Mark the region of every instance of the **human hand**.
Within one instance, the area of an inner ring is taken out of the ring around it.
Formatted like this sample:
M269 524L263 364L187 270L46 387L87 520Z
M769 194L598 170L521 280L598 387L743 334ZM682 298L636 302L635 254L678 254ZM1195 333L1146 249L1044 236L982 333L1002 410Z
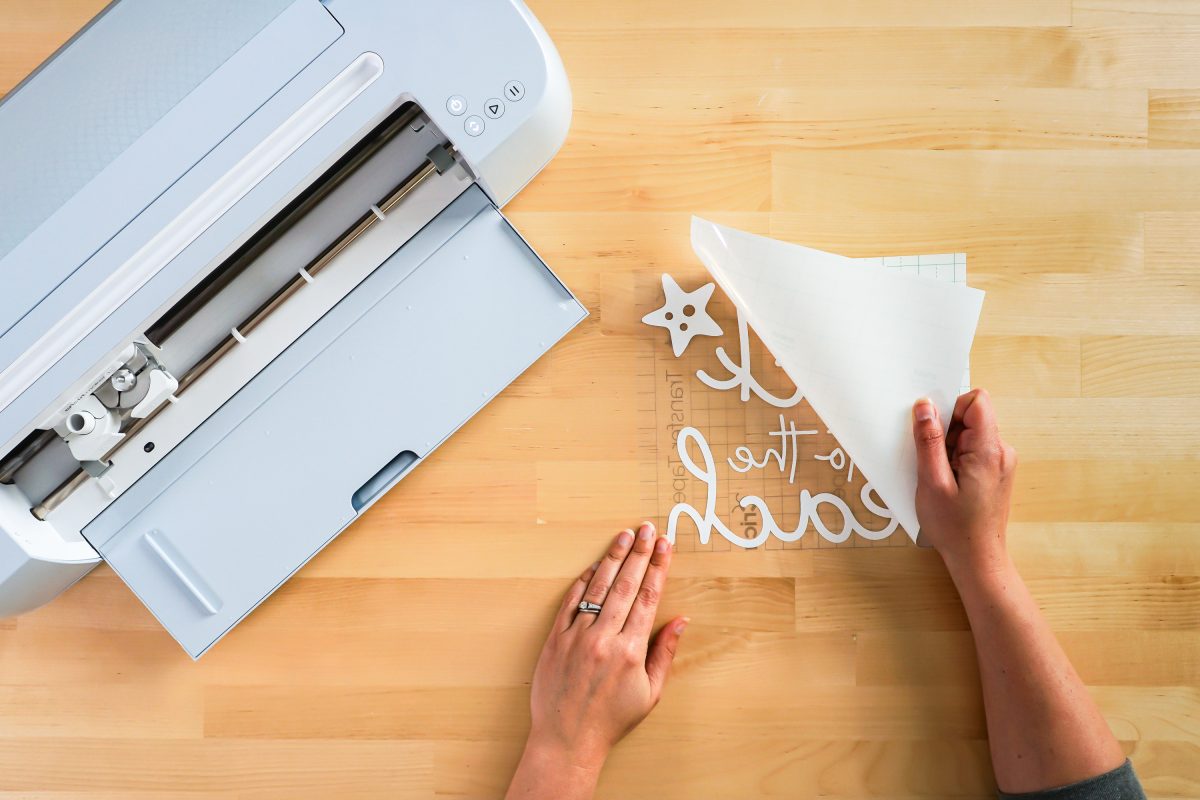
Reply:
M664 538L657 538L652 524L643 523L636 536L628 529L617 535L604 558L585 571L572 585L563 600L536 667L531 690L532 723L527 747L508 797L589 796L560 787L555 795L548 786L546 775L576 773L593 782L612 747L646 717L659 700L688 617L678 617L667 623L650 643L655 616L672 556L670 543ZM578 605L584 600L604 606L599 614L578 612Z
M978 576L995 574L1009 565L1005 537L1012 487L1017 460L1015 450L1001 439L989 396L980 388L958 397L948 427L943 431L936 406L927 399L918 400L913 409L913 427L918 459L917 515L920 523L920 536L937 550L953 575L962 572Z

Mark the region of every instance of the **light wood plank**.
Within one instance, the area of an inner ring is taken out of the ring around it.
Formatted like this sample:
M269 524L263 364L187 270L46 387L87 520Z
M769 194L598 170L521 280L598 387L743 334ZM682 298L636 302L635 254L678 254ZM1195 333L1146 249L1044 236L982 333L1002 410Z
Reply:
M637 155L648 150L664 153L768 147L775 149L997 149L1045 148L1114 149L1145 148L1147 141L1147 92L1138 88L1107 89L914 87L901 86L883 96L876 88L820 85L802 88L769 86L746 88L740 85L666 86L639 78L606 79L572 84L576 107L572 126L578 138L565 146L560 158L575 160ZM630 136L630 115L655 118L655 124ZM661 115L663 108L672 108L671 116Z
M1200 575L1200 552L1195 547L1200 528L1196 523L1110 522L1068 522L1062 523L1018 522L1010 525L1008 536L1009 550L1024 575L1031 577L1049 577L1065 575L1088 575L1103 579L1109 576L1139 576Z
M1093 695L1117 737L1124 741L1142 740L1193 741L1200 735L1200 692L1194 687L1169 688L1117 687L1098 687L1091 690Z
M1102 274L1089 276L1067 273L1032 275L1014 273L974 274L969 283L988 292L979 324L980 333L990 335L1016 335L1032 332L1042 335L1074 336L1099 335L1200 336L1200 273L1180 268L1140 274Z
M1165 741L1138 742L1131 755L1139 766L1140 779L1149 796L1160 797L1193 798L1200 795L1200 746L1193 742Z
M198 687L185 682L161 686L111 685L100 688L94 685L0 685L0 706L6 711L0 721L0 738L21 738L53 740L66 734L111 740L140 739L151 736L166 740L194 739L202 735L202 697Z
M1147 213L1144 218L1145 240L1145 270L1178 276L1194 274L1196 270L1196 255L1200 250L1200 213Z
M1060 399L996 398L997 415L1005 426L1005 438L1015 446L1023 463L1057 460L1089 460L1099 462L1111 462L1114 455L1144 447L1163 461L1193 461L1200 447L1200 435L1186 419L1187 412L1195 404L1188 399L1120 397L1116 398Z
M55 0L53 7L14 0L0 0L0 14L4 20L2 33L5 47L0 47L0 96L6 94L93 17L107 5L107 0Z
M236 800L244 795L232 792L204 791L193 792L187 791L129 791L82 790L78 791L52 791L12 792L0 791L0 800Z
M62 737L51 748L36 740L6 740L0 750L0 791L130 791L152 792L166 785L176 791L237 791L248 797L270 794L307 798L331 797L427 798L431 795L432 763L430 744L415 742L296 741L290 742L256 742L214 739L201 742L165 742L152 738L128 743L95 738Z
M1171 336L1155 337L1134 337L1086 337L1081 341L1082 394L1092 397L1194 397L1200 395L1200 337Z
M1027 462L1018 469L1012 516L1015 521L1046 522L1090 521L1095 522L1126 522L1136 520L1159 523L1180 522L1200 522L1200 508L1194 504L1196 482L1200 477L1200 461L1175 461L1115 459L1107 462L1063 460Z
M901 4L883 0L861 0L852 4L829 3L818 0L765 0L740 6L714 0L700 0L689 4L685 14L672 4L649 6L636 0L618 0L599 7L578 3L556 3L544 0L531 4L546 26L559 30L606 28L641 29L812 28L841 27L887 28L891 27L1062 26L1071 24L1071 0L1014 0L1001 4L980 0L964 0L948 5L937 0L914 0Z
M974 384L986 387L993 397L1077 397L1080 393L1080 340L1069 337L1027 336L980 336L975 339L971 355L972 380Z
M1191 148L1200 147L1200 91L1194 89L1188 90L1155 90L1150 93L1149 118L1149 146L1159 148ZM1200 11L1196 17L1200 21Z
M559 209L565 201L603 211L679 210L724 211L760 211L769 208L771 185L770 151L754 150L689 151L617 153L604 150L581 157L555 160L544 170L538 182L528 187L513 203L513 209L545 211Z
M562 153L504 210L593 315L199 662L193 664L111 570L100 568L48 607L0 625L0 796L39 800L498 797L517 758L528 721L528 681L547 626L569 581L598 555L619 527L666 516L670 503L645 486L642 470L655 461L644 385L647 345L662 342L638 320L657 300L664 271L693 287L710 280L689 246L690 214L854 257L965 251L970 282L987 291L971 376L994 395L1003 432L1021 452L1009 548L1066 650L1131 756L1151 797L1200 797L1200 509L1200 424L1194 419L1200 360L1200 6L1192 0L910 0L694 2L685 13L668 0L530 0L560 51L572 82L575 120ZM677 553L662 614L693 617L661 706L615 753L603 776L600 798L979 798L993 793L973 643L952 585L936 553L897 541L898 546ZM0 93L9 90L102 6L105 0L0 1Z
M637 79L669 87L792 86L829 86L833 75L836 86L854 87L937 86L943 87L1112 88L1169 89L1194 87L1200 59L1200 26L1168 26L1160 28L949 28L939 29L899 28L882 31L859 28L825 28L808 31L747 29L667 31L658 28L614 31L598 27L586 31L568 30L557 36L568 70L620 80Z
M913 153L902 151L839 152L835 151L784 151L773 154L773 210L806 212L832 209L884 211L905 211L914 207L952 205L968 197L975 210L1001 214L1036 211L1047 215L1119 211L1200 211L1200 152L1149 150L1114 154L1074 151L925 151Z
M1163 27L1200 24L1200 7L1192 0L1073 0L1073 24L1079 26L1102 26Z

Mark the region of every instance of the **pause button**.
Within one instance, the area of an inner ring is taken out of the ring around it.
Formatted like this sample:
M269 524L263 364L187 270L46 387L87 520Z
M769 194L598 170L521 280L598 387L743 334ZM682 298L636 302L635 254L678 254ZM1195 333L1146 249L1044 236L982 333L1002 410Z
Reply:
M519 101L525 96L525 88L521 82L513 80L507 83L504 88L504 94L507 99L511 101Z

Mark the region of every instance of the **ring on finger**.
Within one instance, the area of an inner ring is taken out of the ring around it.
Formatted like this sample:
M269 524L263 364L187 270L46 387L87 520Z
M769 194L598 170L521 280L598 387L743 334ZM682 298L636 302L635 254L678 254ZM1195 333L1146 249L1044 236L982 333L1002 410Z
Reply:
M597 608L605 602L612 584L615 580L620 568L633 545L634 533L627 529L619 534L614 541L607 556L601 561L599 566L593 573L590 581L581 600L586 601ZM586 613L596 614L590 611Z

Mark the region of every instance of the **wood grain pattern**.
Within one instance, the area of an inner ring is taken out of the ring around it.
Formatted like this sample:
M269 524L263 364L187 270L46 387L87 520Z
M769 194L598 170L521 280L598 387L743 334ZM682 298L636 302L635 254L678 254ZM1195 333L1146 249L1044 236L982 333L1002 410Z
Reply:
M993 389L1003 429L1022 455L1009 546L1043 609L1154 797L1200 798L1200 274L1200 8L1198 0L864 0L860 2L671 0L529 0L561 50L576 97L573 133L560 154L511 205L509 215L594 314L208 656L193 665L110 570L102 567L45 609L0 624L0 797L42 800L498 797L525 735L528 680L548 621L568 580L595 557L612 531L654 513L638 506L639 415L636 383L643 290L663 270L696 282L704 277L686 239L689 214L851 255L967 251L971 282L989 292L971 366L975 382ZM992 795L973 641L949 580L934 553L908 547L680 554L662 610L694 617L663 704L615 753L601 785L601 798L980 798ZM10 89L104 5L105 0L0 0L0 92Z

